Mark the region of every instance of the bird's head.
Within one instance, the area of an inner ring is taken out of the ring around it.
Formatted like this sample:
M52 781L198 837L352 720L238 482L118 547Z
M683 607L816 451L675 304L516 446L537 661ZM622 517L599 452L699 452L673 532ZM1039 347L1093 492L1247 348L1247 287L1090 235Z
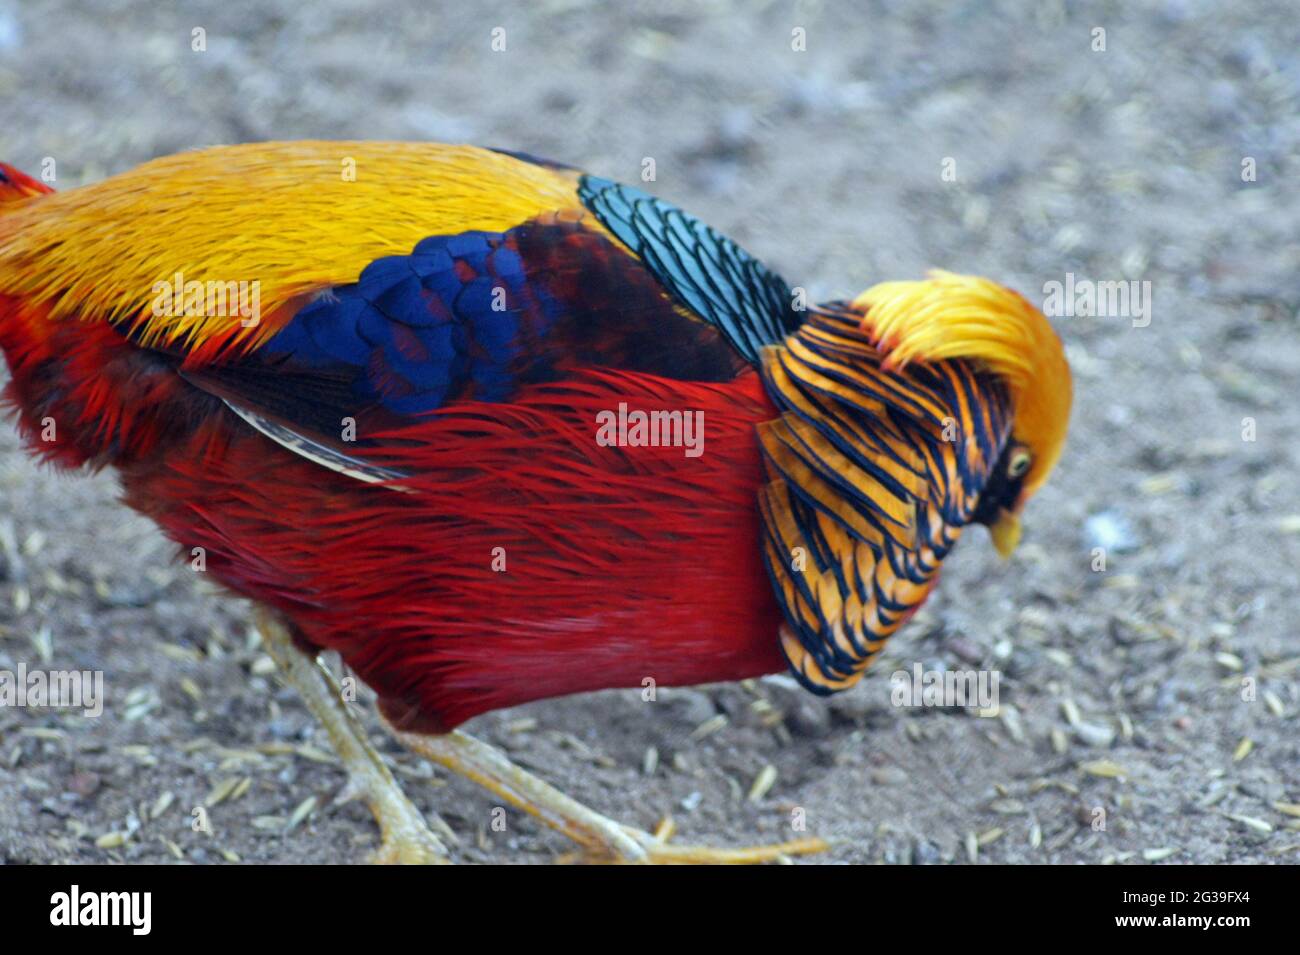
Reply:
M1063 448L1072 401L1072 379L1061 341L1042 312L1019 294L986 279L935 270L923 281L886 282L876 285L855 299L852 305L864 314L863 327L874 337L889 366L900 368L911 362L969 359L1003 380L1012 399L1012 433L982 492L972 520L988 525L997 551L1007 558L1020 539L1020 514L1029 498L1041 488L1056 465Z

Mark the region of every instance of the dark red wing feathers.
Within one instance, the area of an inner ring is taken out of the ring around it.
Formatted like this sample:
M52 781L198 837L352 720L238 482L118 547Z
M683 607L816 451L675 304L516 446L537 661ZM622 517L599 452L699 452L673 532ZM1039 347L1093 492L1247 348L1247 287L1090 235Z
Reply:
M376 462L410 473L406 492L374 487L322 469L252 433L239 435L216 466L199 467L189 447L178 446L163 466L128 478L128 501L157 520L184 547L205 547L209 571L238 590L281 608L312 645L335 649L381 695L386 713L404 726L439 731L492 708L602 687L682 684L734 679L777 671L784 665L774 638L780 615L763 567L753 490L763 478L753 424L773 413L753 372L725 385L681 382L644 376L594 372L531 388L510 404L463 403L388 437ZM704 455L687 459L681 447L643 448L598 447L594 439L597 414L623 401L633 408L699 409L706 423Z

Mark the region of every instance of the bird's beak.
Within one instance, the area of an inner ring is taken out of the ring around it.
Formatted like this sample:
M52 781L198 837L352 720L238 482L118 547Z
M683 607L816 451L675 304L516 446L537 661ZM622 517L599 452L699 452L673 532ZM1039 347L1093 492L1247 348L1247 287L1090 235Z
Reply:
M995 523L990 525L990 533L996 550L1003 559L1008 559L1016 549L1021 536L1021 524L1019 516L1014 512L1002 509Z

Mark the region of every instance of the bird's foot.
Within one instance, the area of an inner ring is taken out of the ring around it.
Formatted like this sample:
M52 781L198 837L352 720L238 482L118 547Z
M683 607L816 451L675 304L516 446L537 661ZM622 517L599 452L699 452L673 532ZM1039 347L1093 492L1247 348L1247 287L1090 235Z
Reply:
M406 748L479 784L577 842L583 849L576 857L564 857L562 861L645 864L752 864L788 860L792 856L826 851L828 844L819 838L807 838L766 846L733 849L669 845L673 824L665 820L654 835L618 823L577 802L554 787L511 762L502 752L458 730L441 736L424 736L394 730L394 735Z
M449 863L444 842L431 828L424 815L412 804L367 737L329 670L320 661L300 651L285 627L268 613L259 612L256 624L284 682L294 687L325 730L335 751L348 774L348 781L335 802L359 798L367 802L380 829L381 843L370 859L378 863L432 864ZM454 836L443 821L434 815L431 821L447 840L454 841Z
M381 839L381 844L369 856L367 860L370 864L383 865L436 865L451 864L442 843L426 828L399 836L391 832L385 833Z
M675 829L671 819L664 818L653 834L631 827L619 826L623 833L636 843L636 850L629 854L619 845L597 841L584 843L584 850L559 857L561 863L614 864L663 864L740 865L774 863L791 863L794 856L819 853L830 849L826 840L814 837L751 847L728 848L694 845L670 845L669 841Z
M431 829L422 813L407 797L396 780L376 756L375 764L366 759L350 766L348 783L335 800L336 804L358 798L364 801L372 813L380 830L381 844L370 854L368 861L373 864L429 865L449 863L444 842ZM454 841L454 836L435 815L434 822L440 825L444 837Z
M830 847L826 841L815 837L757 846L729 848L695 845L672 845L668 843L668 835L660 835L666 825L661 823L660 830L654 835L628 827L624 829L639 845L642 854L640 858L626 858L612 854L612 846L588 850L585 857L569 858L563 861L603 863L664 864L741 865L772 863L791 863L794 856L825 852Z

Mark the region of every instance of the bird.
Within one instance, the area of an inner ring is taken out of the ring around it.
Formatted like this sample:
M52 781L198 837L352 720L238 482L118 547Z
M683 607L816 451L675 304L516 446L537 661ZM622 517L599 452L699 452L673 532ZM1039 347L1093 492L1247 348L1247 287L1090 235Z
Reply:
M1003 557L1017 547L1025 504L1048 480L1064 447L1073 394L1062 339L1030 300L991 279L940 270L818 305L726 236L664 199L568 165L516 151L437 143L290 141L217 146L160 157L92 184L61 190L0 164L0 344L11 374L4 398L30 451L56 467L115 471L125 504L149 518L227 592L247 599L271 657L325 729L348 775L343 795L365 799L380 829L375 862L451 862L446 825L413 807L320 658L330 650L374 692L385 728L405 748L475 782L572 839L587 861L654 863L766 862L827 848L814 836L742 848L679 845L580 804L460 727L474 716L509 706L606 688L676 687L785 674L822 697L851 688L933 589L943 561L968 525L983 524Z

